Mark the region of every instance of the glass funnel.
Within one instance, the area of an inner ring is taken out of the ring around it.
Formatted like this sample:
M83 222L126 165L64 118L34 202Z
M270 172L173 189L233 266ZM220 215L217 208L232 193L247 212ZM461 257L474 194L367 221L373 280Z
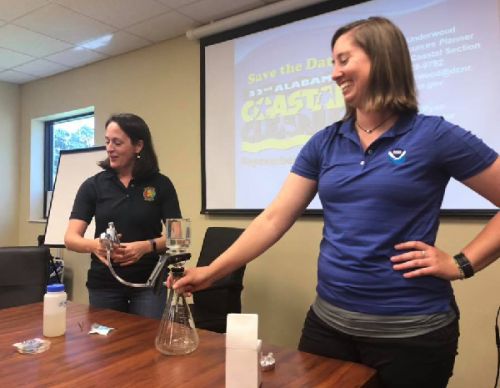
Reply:
M191 225L190 219L167 219L165 224L166 228L166 246L170 255L174 255L189 252L191 235Z

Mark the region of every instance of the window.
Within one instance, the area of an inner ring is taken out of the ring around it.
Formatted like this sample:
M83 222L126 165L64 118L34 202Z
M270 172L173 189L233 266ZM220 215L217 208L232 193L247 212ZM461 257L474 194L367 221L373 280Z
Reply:
M44 209L44 214L46 214L47 203L50 202L50 195L53 189L61 150L69 150L94 147L94 113L87 113L79 115L73 116L47 121L45 121L45 153L44 176L44 190L45 194Z

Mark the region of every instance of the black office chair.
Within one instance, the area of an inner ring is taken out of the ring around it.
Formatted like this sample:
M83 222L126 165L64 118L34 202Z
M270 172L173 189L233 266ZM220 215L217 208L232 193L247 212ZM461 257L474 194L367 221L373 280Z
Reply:
M241 292L243 288L243 280L245 265L225 277L215 282L210 288L193 293L193 299L194 305L192 311L196 327L221 333L226 333L226 322L228 313L241 313ZM240 236L244 229L227 227L209 227L206 231L197 265L199 267L208 265L223 252Z
M45 293L49 274L50 249L46 247L30 246L21 246L19 247L0 247L0 308L5 308L42 301Z

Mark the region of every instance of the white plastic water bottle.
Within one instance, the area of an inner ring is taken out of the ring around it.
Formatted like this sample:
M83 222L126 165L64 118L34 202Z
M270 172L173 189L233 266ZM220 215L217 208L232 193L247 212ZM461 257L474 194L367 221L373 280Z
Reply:
M43 317L43 335L47 337L54 337L64 335L66 328L66 308L67 296L63 284L52 284L47 286L47 291L44 296Z

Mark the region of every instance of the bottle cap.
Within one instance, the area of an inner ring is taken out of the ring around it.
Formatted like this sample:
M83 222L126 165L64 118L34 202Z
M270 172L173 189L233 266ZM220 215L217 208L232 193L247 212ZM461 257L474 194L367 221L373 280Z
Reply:
M55 284L51 284L47 286L47 292L59 292L64 291L64 284L56 283Z

